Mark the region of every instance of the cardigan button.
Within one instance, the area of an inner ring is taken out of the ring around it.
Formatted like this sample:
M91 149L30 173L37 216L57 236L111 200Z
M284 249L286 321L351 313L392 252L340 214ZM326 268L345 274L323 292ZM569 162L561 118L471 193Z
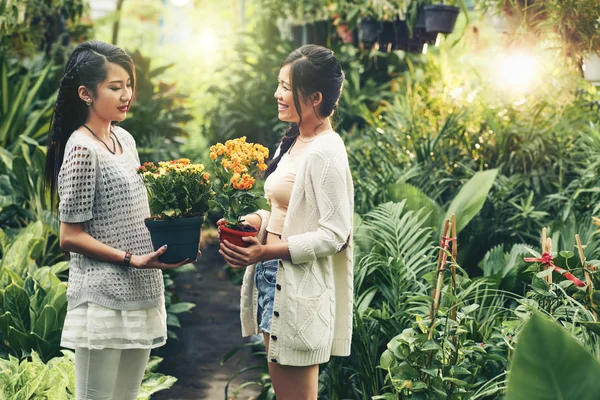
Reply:
M279 317L279 312L278 311L274 311L273 314L275 317Z
M276 284L276 289L280 291L281 291L281 285L280 284Z
M277 363L277 359L276 358L272 358L271 361L271 362L276 363Z
M273 335L271 337L272 340L277 341L277 336Z

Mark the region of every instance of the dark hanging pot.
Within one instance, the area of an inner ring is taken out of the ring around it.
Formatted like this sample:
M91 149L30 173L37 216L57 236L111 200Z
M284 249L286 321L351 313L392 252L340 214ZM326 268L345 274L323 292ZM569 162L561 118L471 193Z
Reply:
M177 263L187 259L191 261L197 259L200 240L200 232L204 217L192 217L190 218L184 218L160 220L155 220L149 219L145 220L145 224L150 232L153 246L155 250L166 244L168 250L158 259L165 263Z
M377 41L382 30L382 26L381 22L373 20L369 18L363 18L360 24L359 35L359 42L363 45L365 49L370 49Z
M394 48L395 37L394 26L393 22L384 21L382 24L382 29L378 39L379 45L379 50L386 52Z
M440 4L436 4L432 5L424 6L425 16L425 23L427 32L431 32L448 34L453 32L460 9L458 7Z
M398 50L406 50L411 42L410 34L407 22L404 20L396 19L393 23L394 38L393 45L393 49Z
M292 31L293 43L296 48L298 48L304 45L307 41L306 32L307 30L306 25L293 25L292 27Z
M427 31L427 21L425 8L419 8L417 16L417 20L415 26L413 34L413 39L417 39L417 41L421 43L421 52L422 50L422 44L426 43L429 44L435 44L436 42L438 32L430 31L432 32Z
M330 29L332 25L332 22L328 20L321 20L315 22L311 24L311 28L312 32L311 37L312 40L308 42L314 44L323 46L327 46L330 33Z

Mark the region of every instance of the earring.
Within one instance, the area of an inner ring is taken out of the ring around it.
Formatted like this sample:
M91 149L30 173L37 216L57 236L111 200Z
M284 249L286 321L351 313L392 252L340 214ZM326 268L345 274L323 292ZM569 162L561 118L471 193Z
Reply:
M90 100L88 100L85 102L87 106L90 106L92 103L92 101Z

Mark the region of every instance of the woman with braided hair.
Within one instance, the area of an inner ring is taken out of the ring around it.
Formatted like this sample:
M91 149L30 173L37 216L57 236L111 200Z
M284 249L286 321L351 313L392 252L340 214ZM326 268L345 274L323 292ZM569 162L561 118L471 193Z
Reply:
M238 247L224 240L219 249L227 263L235 268L246 268L241 293L241 322L243 337L262 332L265 341L269 370L277 400L317 400L319 364L327 362L331 356L349 356L351 346L353 298L352 232L353 228L353 184L344 142L332 126L331 120L341 95L345 76L340 64L331 50L317 45L305 45L289 54L284 61L278 75L275 96L279 120L291 123L266 171L265 194L271 204L270 213L263 210L245 217L247 222L260 229L257 237L245 237L248 247Z
M50 130L45 175L45 186L50 192L53 208L58 200L61 249L70 252L68 309L62 334L62 346L75 349L76 395L77 400L90 399L136 399L151 349L165 344L167 333L162 269L175 268L185 263L166 264L159 261L159 256L166 251L166 246L155 252L144 219L150 216L146 190L136 170L140 163L134 139L128 132L114 124L125 119L133 98L135 87L134 65L130 57L119 47L98 41L79 44L69 58L59 90Z

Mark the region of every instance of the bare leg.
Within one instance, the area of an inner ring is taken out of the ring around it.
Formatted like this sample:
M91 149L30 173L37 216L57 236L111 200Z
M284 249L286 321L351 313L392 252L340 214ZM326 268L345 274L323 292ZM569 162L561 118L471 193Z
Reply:
M286 366L275 363L269 362L268 365L271 378L276 395L278 400L317 400L318 390L318 381L319 369L318 365L302 367ZM269 335L263 334L268 355L269 343Z

